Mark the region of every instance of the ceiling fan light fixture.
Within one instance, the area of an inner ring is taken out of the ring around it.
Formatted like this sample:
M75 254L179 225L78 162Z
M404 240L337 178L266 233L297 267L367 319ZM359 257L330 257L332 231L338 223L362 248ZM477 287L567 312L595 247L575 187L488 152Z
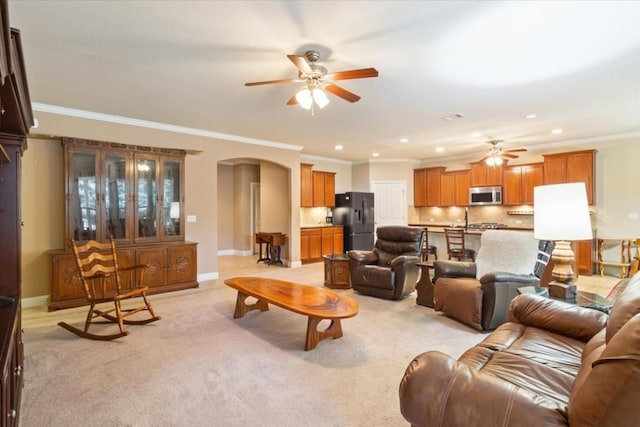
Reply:
M485 161L488 166L499 166L503 164L503 159L498 155L493 155L489 157L487 157L487 159Z
M315 102L321 109L328 105L330 101L325 92L322 89L315 87L312 92L312 97Z
M307 110L311 109L313 101L313 97L311 91L307 88L303 88L297 92L295 96L296 100L301 107Z

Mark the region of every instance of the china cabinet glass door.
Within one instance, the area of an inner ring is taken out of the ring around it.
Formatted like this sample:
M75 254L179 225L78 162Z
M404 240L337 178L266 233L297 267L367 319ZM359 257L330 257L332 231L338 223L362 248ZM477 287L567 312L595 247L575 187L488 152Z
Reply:
M69 163L70 173L68 177L68 198L67 196L69 219L68 217L69 236L75 240L83 241L88 240L96 240L98 231L98 207L97 166L96 152L71 151L69 154Z
M135 220L137 224L136 231L136 240L139 241L143 240L154 241L158 239L158 231L157 227L158 215L158 197L157 178L158 162L156 158L146 157L138 157L135 162L136 202Z
M163 193L162 197L163 205L163 222L164 240L172 240L176 238L182 238L183 234L182 180L182 162L178 160L166 159L162 163L162 189Z
M111 152L106 152L102 164L103 168L102 173L103 181L102 198L104 210L102 211L104 228L105 232L104 240L107 240L111 236L118 240L131 239L130 231L130 196L131 192L129 188L128 167L130 157L126 154L122 154Z

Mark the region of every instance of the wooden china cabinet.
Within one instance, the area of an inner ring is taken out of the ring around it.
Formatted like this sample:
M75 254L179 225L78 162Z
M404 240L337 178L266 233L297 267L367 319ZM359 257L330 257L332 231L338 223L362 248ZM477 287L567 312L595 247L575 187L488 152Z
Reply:
M145 264L144 285L150 286L150 293L197 287L197 243L184 241L184 160L186 152L182 150L136 146L117 143L70 138L63 138L65 170L65 215L66 245L64 249L51 251L52 271L51 294L49 310L71 307L85 304L83 291L77 275L74 258L70 250L70 240L86 241L91 239L106 242L112 235L116 241L119 262L124 265Z
M10 28L8 21L8 8L6 0L0 0L0 180L0 427L19 425L20 406L23 381L23 349L21 319L21 232L22 222L20 209L21 203L21 180L22 156L27 147L26 137L34 123L26 77L19 30Z

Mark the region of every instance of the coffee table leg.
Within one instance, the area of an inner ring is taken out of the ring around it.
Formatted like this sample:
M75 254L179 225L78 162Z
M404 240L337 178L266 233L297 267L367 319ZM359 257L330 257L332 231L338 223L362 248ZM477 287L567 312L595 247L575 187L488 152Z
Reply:
M307 332L305 346L305 351L309 351L316 347L319 341L329 337L336 339L343 336L340 319L333 319L328 327L322 331L318 331L317 326L323 319L309 316L308 321Z
M258 299L254 304L246 304L245 299L251 296L242 292L238 291L234 315L234 318L241 318L248 312L253 310L268 311L268 303L264 301Z

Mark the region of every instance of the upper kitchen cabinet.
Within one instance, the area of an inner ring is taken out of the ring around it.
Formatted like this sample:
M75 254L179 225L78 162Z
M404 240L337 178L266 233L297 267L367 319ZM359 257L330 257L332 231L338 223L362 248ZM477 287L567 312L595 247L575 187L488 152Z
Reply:
M315 171L312 170L313 164L301 163L300 202L300 207L335 207L335 172Z
M529 164L514 166L509 166L504 168L503 176L504 200L504 205L533 205L533 187L543 184L543 163L537 163L535 164Z
M558 153L543 155L544 159L544 184L551 184L575 182L584 182L586 187L588 202L592 206L595 202L594 186L595 170L595 156L596 150L586 150L564 153Z
M445 172L440 175L441 183L441 192L440 196L441 200L440 206L446 207L449 206L467 206L469 199L470 177L470 170L460 170L462 171Z
M335 173L331 172L313 171L312 175L313 177L313 207L335 207Z
M313 164L301 163L301 167L300 204L301 207L313 207L313 172L312 170Z
M414 207L421 207L440 206L441 200L441 175L445 169L444 167L436 167L432 168L428 168L414 169Z
M82 241L90 240L107 241L112 235L119 244L148 243L163 241L184 240L184 152L180 150L156 149L104 142L67 138L63 138L66 182L66 221L67 239Z
M503 184L503 165L488 166L483 160L482 162L470 163L470 187L485 186L499 186Z

